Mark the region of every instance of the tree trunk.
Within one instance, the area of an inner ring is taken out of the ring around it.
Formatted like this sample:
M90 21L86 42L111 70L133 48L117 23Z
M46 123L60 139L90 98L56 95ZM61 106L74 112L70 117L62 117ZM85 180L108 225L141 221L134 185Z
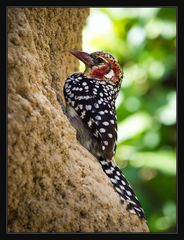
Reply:
M58 94L63 100L63 90L64 80L71 74L77 70L77 60L67 51L74 48L81 49L82 35L82 30L90 9L78 8L8 8L8 15L8 133L8 232L15 232L140 232L149 231L146 222L131 214L126 210L126 206L121 204L118 196L97 160L77 142L75 131L62 111L57 98Z

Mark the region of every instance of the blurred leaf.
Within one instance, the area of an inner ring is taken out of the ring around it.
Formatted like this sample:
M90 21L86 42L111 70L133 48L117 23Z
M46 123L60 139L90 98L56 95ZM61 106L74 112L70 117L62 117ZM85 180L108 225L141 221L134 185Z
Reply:
M154 169L156 169L164 173L165 174L171 175L175 175L176 173L176 156L174 152L172 151L168 151L164 150L166 151L150 152L138 152L134 153L131 157L131 163L133 166L142 167L148 167Z
M139 134L147 129L151 126L151 117L145 112L139 112L135 114L133 114L127 118L118 125L118 142L120 142L126 140L130 138L132 138L138 134Z
M176 22L176 7L170 7L168 8L162 8L158 11L157 16L158 17L163 21L164 20L170 20L174 22Z

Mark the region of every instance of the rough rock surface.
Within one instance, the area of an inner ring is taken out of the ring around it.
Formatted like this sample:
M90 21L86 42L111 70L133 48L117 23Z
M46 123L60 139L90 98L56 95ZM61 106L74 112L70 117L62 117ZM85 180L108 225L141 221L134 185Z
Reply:
M82 30L90 9L79 8L8 8L8 15L8 232L136 232L149 231L145 221L140 221L137 216L128 213L125 206L120 203L119 196L114 191L110 182L102 170L100 165L95 158L76 141L76 133L63 113L57 100L57 93L62 97L62 90L64 82L67 76L77 70L77 60L65 50L73 48L81 49Z

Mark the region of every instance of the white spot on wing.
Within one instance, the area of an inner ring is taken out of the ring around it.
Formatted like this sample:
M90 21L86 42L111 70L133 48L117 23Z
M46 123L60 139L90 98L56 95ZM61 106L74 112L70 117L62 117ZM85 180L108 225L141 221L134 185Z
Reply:
M130 196L133 194L131 192L127 190L126 193Z
M108 133L108 137L111 138L114 136L110 133Z
M101 120L101 116L98 115L96 116L95 117L96 120Z
M95 108L99 108L99 107L98 103L95 103L94 106Z
M92 106L91 105L87 105L85 106L86 110L91 110L92 108Z
M124 185L126 185L126 182L122 180L121 179L121 183Z
M121 188L116 187L114 188L120 193L121 193L123 192L119 189Z
M110 178L111 182L116 184L117 182L114 178Z
M101 129L99 130L102 134L103 133L107 131L103 128L99 128Z
M108 126L110 124L106 121L105 120L102 124L105 126Z
M120 180L119 176L115 175L115 178L118 180Z
M113 173L112 170L108 169L105 169L105 172L108 174L112 174Z
M107 163L104 159L103 161L101 161L102 166L103 165L107 165Z
M92 121L90 119L88 122L88 126L91 127L92 125Z
M104 145L108 146L108 141L104 141L104 143L103 141Z
M120 176L121 175L119 171L116 171L116 174Z
M81 115L82 120L83 119L86 113L86 111L83 111Z
M125 189L121 184L120 187L122 190L126 190Z

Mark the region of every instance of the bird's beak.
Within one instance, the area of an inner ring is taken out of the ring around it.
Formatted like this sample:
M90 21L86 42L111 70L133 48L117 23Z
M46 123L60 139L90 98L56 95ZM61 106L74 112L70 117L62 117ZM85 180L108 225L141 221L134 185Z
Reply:
M72 50L74 49L70 50L70 53L76 57L83 62L86 66L90 67L94 65L94 60L91 55L85 52L80 51L76 50Z

